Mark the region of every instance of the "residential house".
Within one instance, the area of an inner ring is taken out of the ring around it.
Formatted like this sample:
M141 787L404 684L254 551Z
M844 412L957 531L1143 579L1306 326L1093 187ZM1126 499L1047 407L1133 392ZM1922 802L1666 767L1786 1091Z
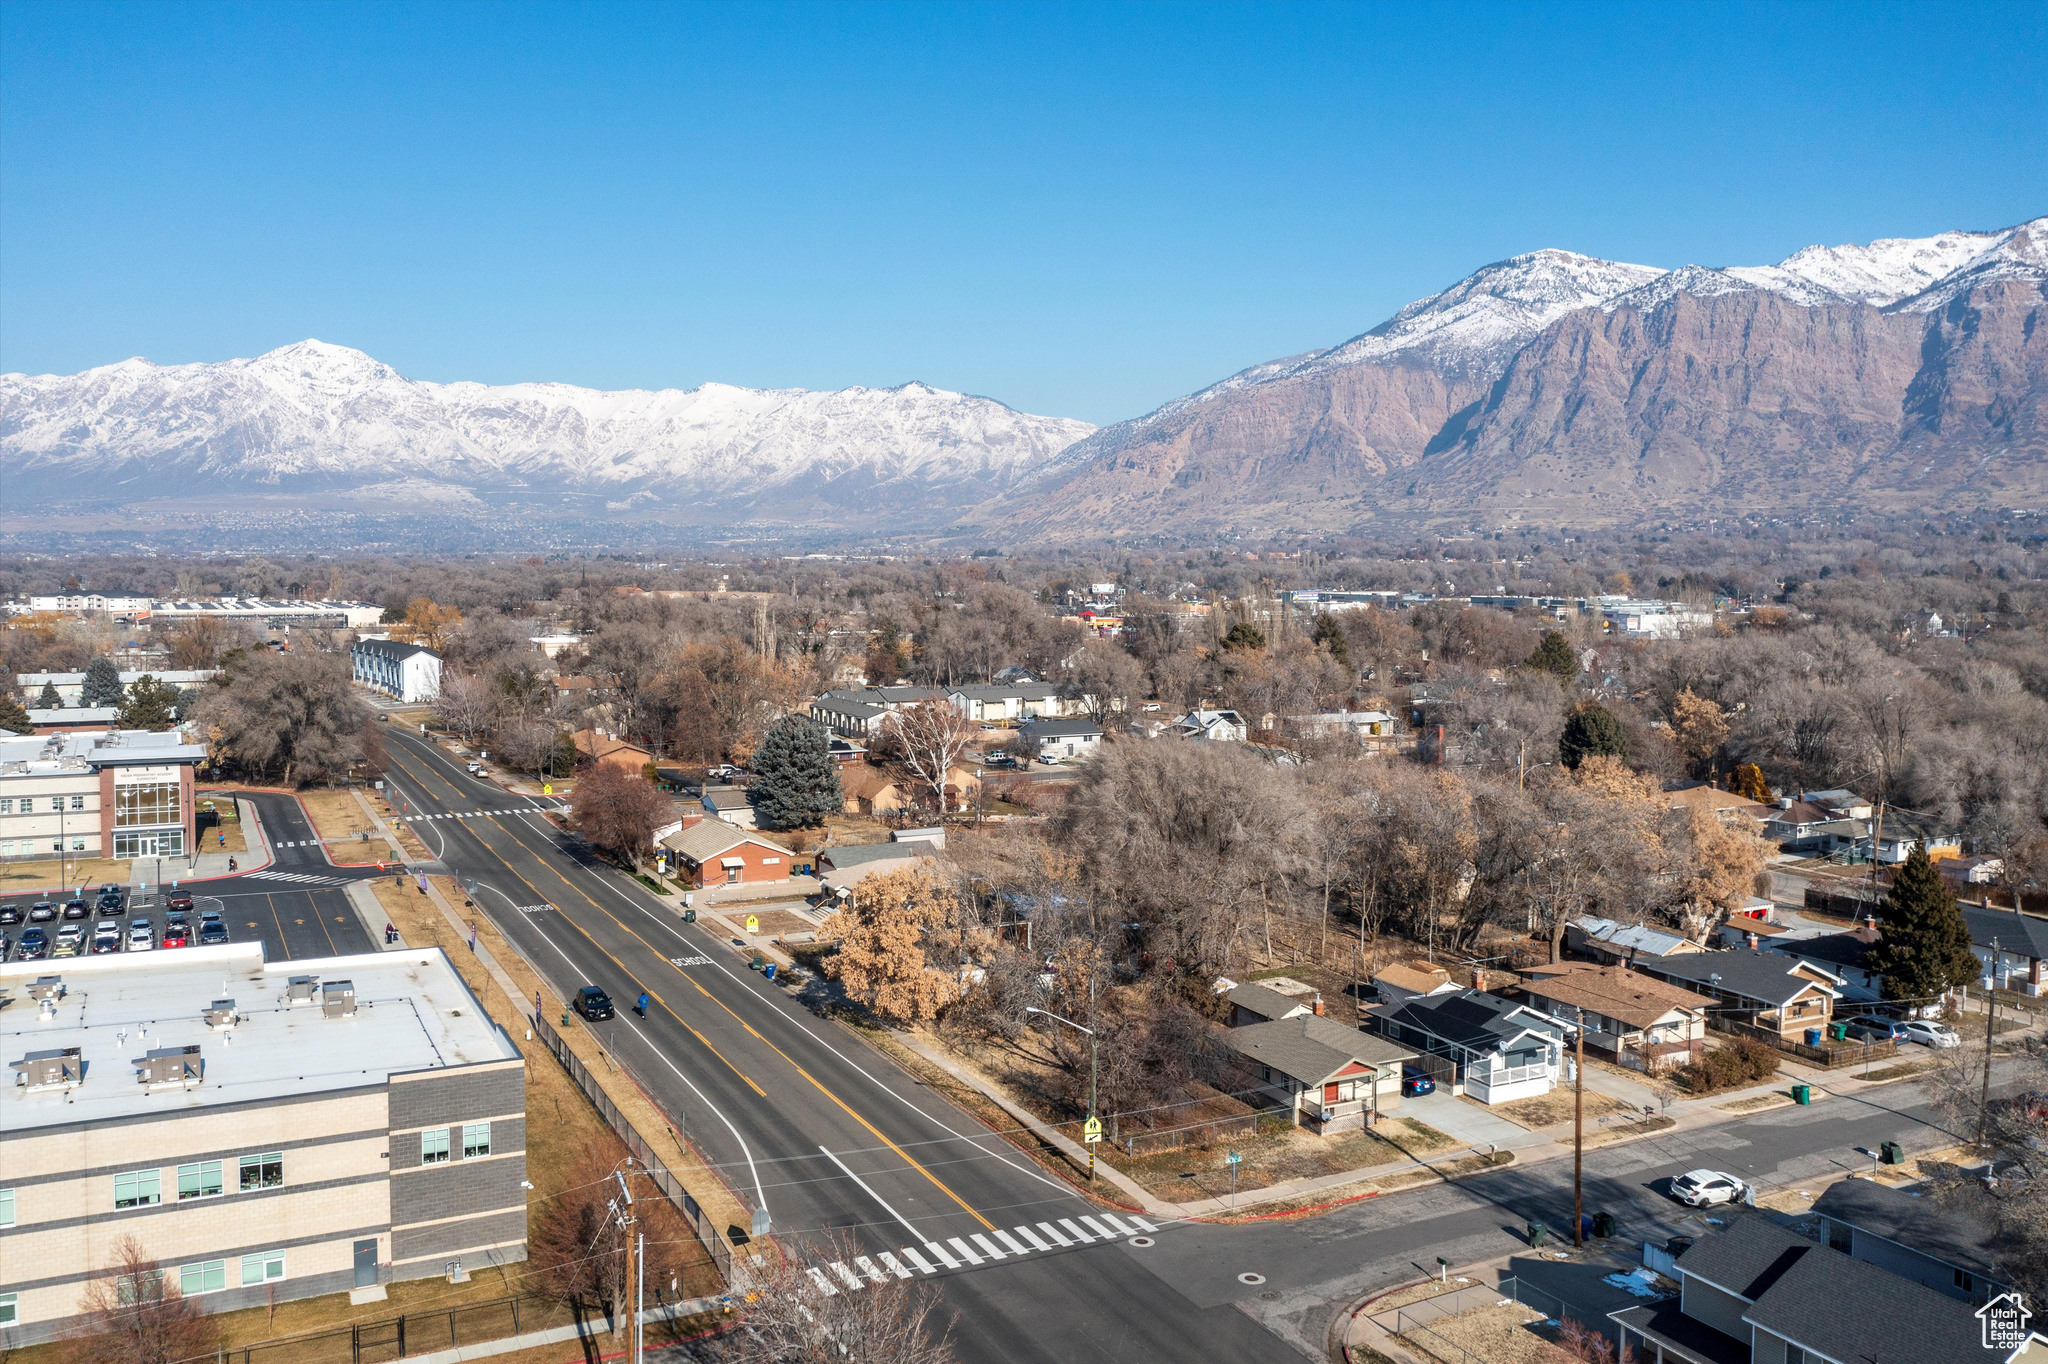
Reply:
M1821 1225L1820 1241L1832 1248L1976 1307L2012 1289L1986 1252L1996 1230L1983 1220L1930 1199L1868 1180L1850 1178L1831 1184L1809 1210Z
M601 731L587 729L574 732L572 739L579 756L578 761L615 767L634 776L644 776L648 767L655 762L654 755L649 750Z
M1288 1105L1295 1123L1319 1134L1368 1127L1387 1110L1398 1106L1402 1063L1414 1058L1414 1053L1394 1043L1312 1013L1230 1029L1222 1039L1252 1067L1262 1087Z
M1304 737L1319 739L1350 738L1363 745L1392 738L1396 730L1395 716L1378 710L1339 711L1278 717L1268 714L1263 727L1270 730L1279 728L1282 723Z
M810 706L810 715L833 732L853 738L864 738L877 732L887 716L903 708L929 701L944 701L946 693L932 688L906 685L830 690L821 694Z
M1622 966L1567 963L1535 969L1521 984L1521 991L1531 1004L1565 1023L1584 1023L1586 1051L1607 1060L1652 1073L1684 1063L1705 1048L1706 1017L1713 1001L1705 996Z
M1729 948L1754 947L1767 943L1799 937L1804 934L1787 927L1736 915L1721 925L1717 932L1720 946Z
M1610 1313L1635 1359L1670 1364L1887 1364L1980 1364L2003 1358L1982 1349L1982 1329L1970 1305L1872 1264L1810 1241L1756 1213L1737 1215L1726 1229L1701 1239L1677 1258L1673 1272L1681 1284L1679 1296Z
M2003 858L1991 855L1975 854L1942 859L1937 864L1937 868L1943 876L1954 884L1962 886L1996 885L2004 874Z
M1393 963L1380 969L1373 977L1379 1002L1386 1005L1398 1005L1415 998L1456 992L1462 989L1446 969L1434 963L1418 960L1409 962Z
M707 816L736 828L750 830L758 828L757 815L745 790L737 785L707 785L701 791L700 805Z
M867 762L868 751L865 746L858 744L838 735L834 734L828 737L828 752L831 759L836 766L842 769Z
M356 641L351 652L354 681L387 694L406 704L429 701L439 697L443 659L439 653L422 645L400 642L387 638L367 638Z
M1316 994L1312 1000L1280 992L1257 983L1247 983L1236 986L1225 998L1231 1006L1228 1026L1235 1028L1310 1015L1320 1016L1323 1012L1321 997Z
M1992 976L1999 986L2037 997L2048 992L2048 919L2018 911L1963 905L1960 910L1972 936L1972 948L1987 976Z
M1711 783L1690 783L1663 793L1663 798L1671 810L1685 809L1711 813L1727 821L1754 828L1771 819L1776 812L1776 807L1721 789Z
M1842 997L1850 1002L1873 1002L1883 998L1882 977L1867 964L1870 948L1881 938L1873 920L1867 920L1855 930L1801 938L1777 937L1760 943L1764 950L1784 955L1809 964L1838 978Z
M1682 934L1641 924L1634 924L1588 915L1567 924L1566 944L1569 949L1590 955L1603 962L1623 962L1642 957L1662 957L1678 954L1704 952L1705 948Z
M1802 792L1799 799L1826 811L1834 818L1867 821L1873 817L1872 803L1866 798L1846 789L1837 788L1819 791Z
M867 876L891 873L905 869L931 856L931 847L921 842L892 842L888 843L833 846L820 850L816 857L817 876L826 890L835 895L842 895Z
M986 725L1014 725L1025 720L1085 717L1092 711L1093 696L1062 697L1062 688L1052 683L1029 681L1023 683L957 686L947 691L946 698L966 719Z
M699 889L722 885L756 884L790 879L792 855L789 849L755 833L718 819L705 819L661 839L656 846L668 852L678 880Z
M1894 866L1902 864L1915 849L1924 849L1931 859L1938 861L1960 856L1961 842L1956 834L1930 822L1896 811L1887 811L1881 820L1873 824L1874 837L1863 837L1856 841L1854 851L1859 858L1873 860L1882 865Z
M1235 710L1217 710L1197 709L1182 717L1172 728L1177 737L1205 741L1246 741L1249 735L1249 728L1244 719Z
M1824 968L1777 953L1746 949L1695 953L1637 959L1637 970L1714 998L1713 1018L1754 1027L1799 1042L1808 1029L1824 1029L1830 1020L1835 1000L1841 997L1842 978Z
M1862 821L1837 816L1817 804L1781 797L1778 809L1761 827L1762 836L1788 850L1812 854L1823 854L1852 845L1865 833Z
M1099 750L1104 732L1091 721L1083 719L1031 719L1019 725L1018 732L1030 755L1039 761L1064 761L1094 756Z
M898 775L889 769L870 764L842 768L840 775L845 813L866 815L881 819L903 816L930 797L929 788L921 781ZM952 810L969 808L980 790L981 781L972 767L958 764L949 769L945 790L947 806Z
M1466 990L1416 998L1372 1011L1379 1031L1391 1041L1450 1062L1451 1089L1492 1105L1547 1093L1559 1078L1567 1029L1551 1016L1531 1006L1475 990Z

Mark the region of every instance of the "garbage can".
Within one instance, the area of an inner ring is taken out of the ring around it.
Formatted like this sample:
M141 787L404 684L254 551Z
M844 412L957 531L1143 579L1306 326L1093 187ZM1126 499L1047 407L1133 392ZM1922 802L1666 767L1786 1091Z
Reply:
M1530 1248L1540 1248L1546 1244L1549 1229L1541 1220L1531 1220L1527 1225L1527 1238Z
M1616 1220L1612 1214L1604 1212L1594 1214L1594 1233L1595 1237L1604 1239L1613 1237L1616 1233Z
M1791 1093L1795 1103L1803 1105L1811 1103L1811 1088L1809 1084L1801 1083L1793 1085Z
M1883 1164L1894 1165L1902 1164L1904 1159L1902 1147L1898 1141L1887 1141L1881 1144L1881 1159Z
M1834 1040L1841 1041L1847 1041L1847 1024L1838 1022L1830 1025L1830 1033Z
M1813 1027L1805 1030L1804 1037L1805 1044L1811 1047L1818 1047L1821 1043L1823 1034L1821 1028Z
M697 919L697 911L693 908L686 908L683 912L683 922L695 922Z

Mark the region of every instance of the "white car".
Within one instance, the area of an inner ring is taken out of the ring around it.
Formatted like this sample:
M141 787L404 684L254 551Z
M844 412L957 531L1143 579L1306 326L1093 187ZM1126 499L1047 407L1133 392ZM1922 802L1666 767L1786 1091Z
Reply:
M1747 1189L1741 1180L1727 1173L1706 1169L1697 1169L1674 1178L1671 1184L1671 1196L1692 1207L1706 1207L1740 1201Z
M1959 1046L1962 1041L1954 1029L1943 1023L1921 1020L1912 1020L1903 1025L1907 1040L1935 1048L1946 1048Z
M147 920L138 920L130 923L128 931L127 950L131 952L153 950L156 945L153 925Z

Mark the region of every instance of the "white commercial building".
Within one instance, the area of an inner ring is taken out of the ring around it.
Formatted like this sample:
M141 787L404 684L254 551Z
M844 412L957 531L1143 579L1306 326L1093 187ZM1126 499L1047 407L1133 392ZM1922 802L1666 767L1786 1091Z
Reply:
M387 638L360 639L353 647L354 680L409 704L436 699L440 692L442 661L438 653L422 645L398 642Z
M121 859L182 856L194 847L194 773L205 756L204 745L188 743L182 732L108 731L0 738L0 860L83 856Z
M23 704L29 707L38 707L45 685L54 687L61 707L76 707L82 704L83 684L87 674L83 672L56 672L52 673L21 673L15 675L16 689ZM124 689L144 676L150 676L160 683L179 688L198 687L219 677L219 670L143 670L120 670L118 677Z

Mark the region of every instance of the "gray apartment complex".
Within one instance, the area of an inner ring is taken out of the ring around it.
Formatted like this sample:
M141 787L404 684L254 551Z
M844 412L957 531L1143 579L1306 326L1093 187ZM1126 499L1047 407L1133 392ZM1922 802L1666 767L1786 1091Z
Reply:
M51 1340L75 1317L88 1279L107 1268L115 1241L132 1234L181 1291L217 1311L343 1291L374 1299L387 1282L523 1260L526 1249L524 1061L507 1036L484 1013L446 957L435 948L268 964L258 943L0 966L0 1056L11 1072L0 1094L0 1349Z

